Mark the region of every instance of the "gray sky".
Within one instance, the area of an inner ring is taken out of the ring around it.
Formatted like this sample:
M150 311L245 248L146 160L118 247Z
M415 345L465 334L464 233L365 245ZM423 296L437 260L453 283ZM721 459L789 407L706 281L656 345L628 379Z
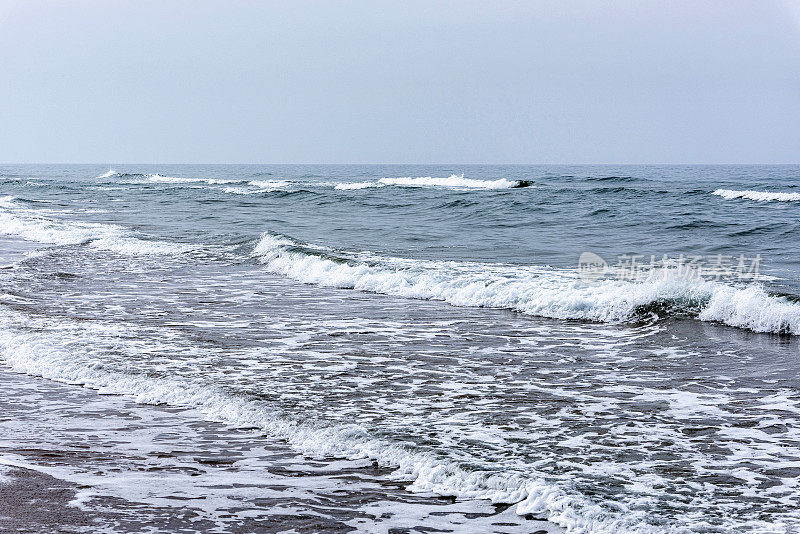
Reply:
M202 1L0 1L0 162L404 163L800 163L800 0L648 1L397 2L393 1L310 2Z

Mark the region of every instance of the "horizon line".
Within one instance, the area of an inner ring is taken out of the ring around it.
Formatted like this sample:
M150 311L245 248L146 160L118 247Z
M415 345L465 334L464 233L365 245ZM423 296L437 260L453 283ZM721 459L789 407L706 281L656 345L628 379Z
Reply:
M464 163L452 162L368 162L331 163L319 162L276 162L270 163L246 162L99 162L0 162L0 165L139 165L205 165L280 166L284 165L333 166L399 166L403 165L450 166L458 165L465 166L485 166L489 165L500 166L755 166L800 165L800 162L773 162L769 163L757 162L744 163L740 162L724 162L652 163L634 163L630 162L614 163L588 163L584 162L568 163L528 163L468 162Z

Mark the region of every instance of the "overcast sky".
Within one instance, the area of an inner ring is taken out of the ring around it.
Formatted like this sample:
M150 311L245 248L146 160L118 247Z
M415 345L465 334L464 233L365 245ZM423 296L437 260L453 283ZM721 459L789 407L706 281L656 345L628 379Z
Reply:
M800 0L709 1L422 1L282 2L230 1L0 1L0 162L310 163L800 163Z

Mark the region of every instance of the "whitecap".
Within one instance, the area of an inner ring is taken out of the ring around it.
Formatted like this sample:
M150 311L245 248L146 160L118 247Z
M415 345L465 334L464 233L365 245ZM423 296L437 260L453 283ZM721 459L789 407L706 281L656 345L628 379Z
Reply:
M242 180L221 179L205 178L189 178L165 176L158 174L149 174L148 177L149 181L159 183L187 184L204 183L213 185L216 184L228 184L241 182Z
M333 189L340 190L356 190L360 189L381 187L385 184L374 182L346 182L344 183L337 183Z
M1 197L0 205L0 233L19 237L25 240L54 245L74 245L86 243L91 247L129 255L158 254L177 254L187 252L197 247L189 244L140 239L134 236L126 229L116 225L90 222L57 220L44 217L34 210L22 208L15 204L12 197Z
M743 288L712 281L687 279L675 270L667 269L653 272L649 278L640 282L610 279L585 284L575 271L538 266L527 266L466 262L441 262L382 257L367 253L332 256L321 247L296 242L288 238L266 233L256 245L253 253L269 271L306 283L365 291L409 298L444 301L456 306L485 307L515 310L529 315L561 319L577 319L604 322L626 322L640 320L661 313L684 315L759 332L800 334L800 304L769 294L757 283Z
M723 197L728 200L736 199L738 198L762 202L779 201L783 202L800 201L800 193L771 192L767 192L748 190L737 190L717 189L711 194Z
M381 178L378 183L385 185L412 187L437 187L456 188L479 189L509 189L521 186L521 181L504 179L492 180L481 180L465 178L463 174L459 175L453 174L446 178L440 177L411 177L389 178Z
M256 180L248 182L249 185L263 189L275 189L284 188L290 185L290 182L286 180Z
M98 179L105 179L117 175L116 171L112 169L109 169L108 171L96 177Z

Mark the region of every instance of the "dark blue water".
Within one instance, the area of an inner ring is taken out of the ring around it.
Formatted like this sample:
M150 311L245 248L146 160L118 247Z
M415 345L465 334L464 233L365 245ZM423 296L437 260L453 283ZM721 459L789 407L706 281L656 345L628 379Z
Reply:
M800 166L375 166L7 165L0 167L4 360L13 369L160 402L188 405L229 423L260 428L297 448L335 457L366 457L394 469L417 491L519 504L518 513L535 513L574 531L783 531L798 525L800 445L797 336L800 332ZM577 267L582 252L598 254L607 267L587 278Z
M590 249L612 259L621 254L761 254L767 267L797 273L797 202L729 201L709 193L719 189L800 193L800 167L791 165L769 166L249 166L132 165L114 167L118 173L101 180L95 177L108 171L107 166L5 166L0 169L5 193L63 204L115 202L113 217L105 217L168 237L224 243L227 238L252 238L267 229L306 241L432 259L489 261L574 267L579 253ZM378 187L353 190L334 190L333 185L374 181L386 177L449 177L454 175L473 180L532 181L532 188L433 187ZM164 176L192 180L231 181L227 184L149 181L148 176L157 172ZM263 187L248 184L252 181L263 181Z

